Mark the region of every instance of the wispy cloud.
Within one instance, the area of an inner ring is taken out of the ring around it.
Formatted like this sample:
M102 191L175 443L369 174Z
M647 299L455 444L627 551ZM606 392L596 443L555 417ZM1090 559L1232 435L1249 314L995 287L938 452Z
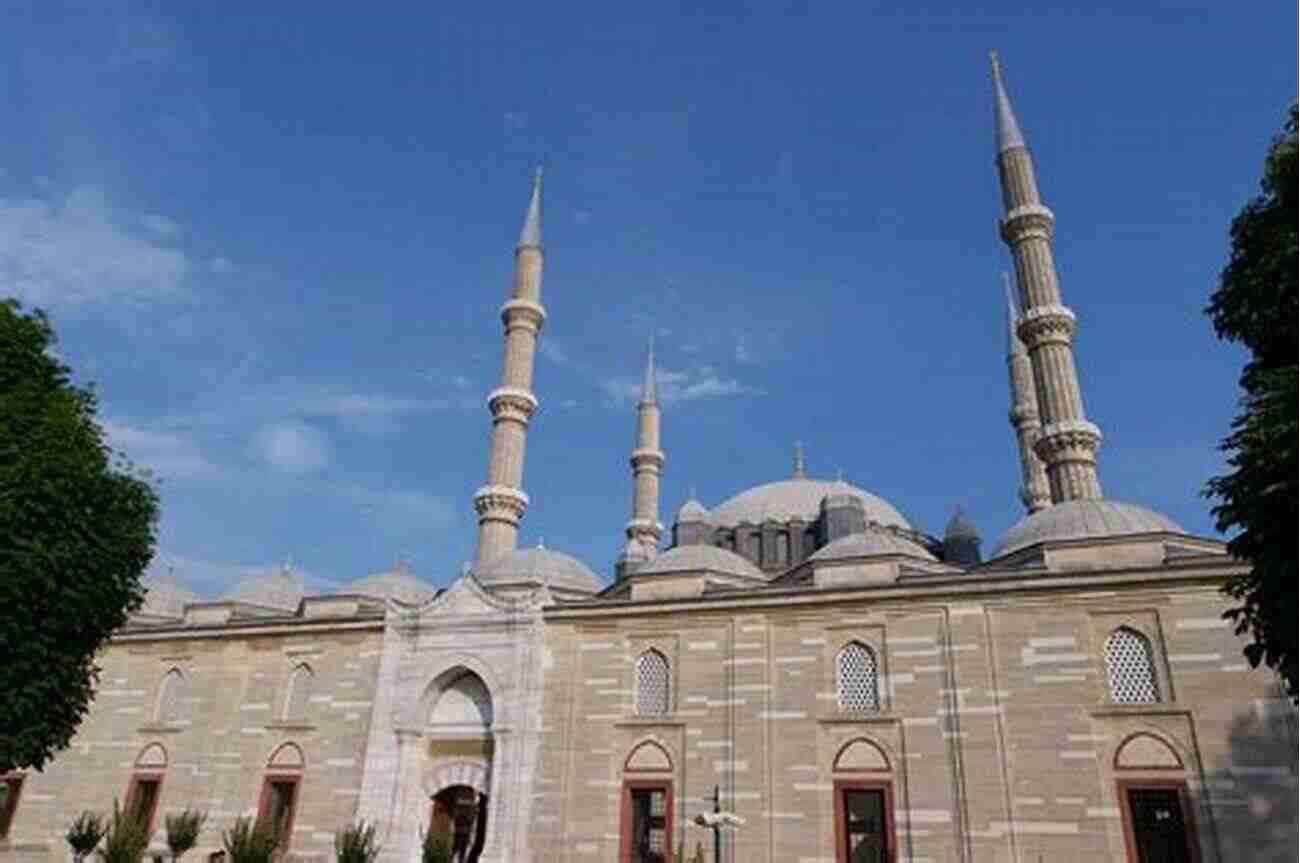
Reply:
M146 577L161 578L170 575L186 587L196 592L204 599L216 599L227 592L243 579L273 574L281 570L289 560L273 563L243 563L210 560L188 556L171 549L160 548L146 571ZM292 564L293 572L304 580L309 593L328 593L341 587L341 581Z
M187 254L172 243L181 226L164 216L120 209L111 205L99 189L79 186L63 198L21 197L0 198L0 280L23 301L44 306L72 306L108 299L147 301L182 294L191 265Z
M197 442L183 435L171 432L149 430L126 422L106 420L101 423L111 447L125 455L140 468L145 468L164 479L191 479L212 475L217 468L204 457Z
M663 404L672 404L707 399L735 397L762 394L762 389L721 373L712 366L700 365L684 370L659 369L657 373L658 395ZM630 378L608 378L600 381L600 386L610 400L617 405L627 405L639 397L642 383L640 379Z
M284 473L299 474L315 473L327 467L330 461L330 449L328 440L324 433L308 424L297 422L277 422L266 424L258 430L250 444L250 453L273 470Z

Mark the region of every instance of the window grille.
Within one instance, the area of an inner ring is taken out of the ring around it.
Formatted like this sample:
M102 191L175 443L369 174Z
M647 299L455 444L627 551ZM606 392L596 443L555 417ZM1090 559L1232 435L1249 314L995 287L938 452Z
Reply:
M1122 626L1110 635L1105 644L1105 656L1111 701L1120 704L1144 704L1158 702L1159 696L1149 642L1142 634Z
M670 697L669 666L667 659L657 651L652 649L644 652L637 658L635 666L636 677L635 696L636 713L643 715L662 715L669 712Z
M875 653L867 646L856 641L842 648L837 659L838 681L838 701L840 710L858 712L877 712L879 708L878 663Z
M156 719L160 722L171 722L179 719L181 698L184 685L184 677L179 669L173 668L165 674L160 686Z
M305 664L300 664L291 672L286 693L283 715L284 720L304 720L307 715L307 707L313 690L314 676L310 667Z

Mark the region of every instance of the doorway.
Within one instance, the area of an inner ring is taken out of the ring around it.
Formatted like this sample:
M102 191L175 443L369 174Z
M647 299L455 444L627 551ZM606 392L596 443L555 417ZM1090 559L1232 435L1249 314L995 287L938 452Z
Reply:
M430 831L449 837L455 863L477 863L486 838L487 796L466 785L456 785L442 789L432 799L432 809L430 821Z

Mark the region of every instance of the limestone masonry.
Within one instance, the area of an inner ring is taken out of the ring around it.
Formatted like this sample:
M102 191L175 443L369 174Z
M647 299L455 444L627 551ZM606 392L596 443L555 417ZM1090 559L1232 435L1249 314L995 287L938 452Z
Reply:
M247 580L216 601L195 596L173 576L150 578L146 604L104 652L95 703L71 746L46 769L0 776L0 863L62 863L71 857L62 835L79 810L109 810L115 797L153 823L152 852L166 855L163 816L190 806L211 812L192 861L206 863L235 817L248 814L278 827L287 860L332 861L334 830L359 817L377 823L384 863L417 863L424 830L446 831L463 861L668 861L712 845L712 832L692 823L718 786L720 807L744 820L723 836L729 863L867 861L1294 861L1297 844L1296 713L1268 670L1250 670L1224 613L1223 581L1246 568L1215 539L1195 537L1148 507L1105 499L1099 475L1100 430L1087 419L1071 342L1075 317L1062 298L1052 253L1053 215L1042 200L1032 160L995 59L996 164L1005 206L999 229L1015 265L1015 290L1007 288L1010 419L1022 467L1016 489L1028 514L982 556L976 531L959 511L940 537L928 534L887 501L842 479L808 477L800 449L790 476L757 485L709 508L693 498L680 507L665 540L658 499L673 419L661 416L651 345L630 456L632 508L611 583L561 551L518 547L528 427L538 405L532 370L544 319L540 170L516 248L513 286L501 311L505 346L500 384L486 399L492 422L486 482L472 494L479 535L475 563L446 589L435 589L402 567L358 579L332 595L311 595L293 570Z

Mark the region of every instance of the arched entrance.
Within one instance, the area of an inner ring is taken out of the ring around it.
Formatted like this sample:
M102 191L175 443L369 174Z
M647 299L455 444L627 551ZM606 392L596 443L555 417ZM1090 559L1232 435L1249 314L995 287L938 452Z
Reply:
M445 836L450 842L456 863L477 863L486 841L493 743L492 723L493 709L490 693L481 679L471 671L460 666L440 676L435 683L437 690L428 722L429 760L423 785L431 801L427 816L430 834Z

